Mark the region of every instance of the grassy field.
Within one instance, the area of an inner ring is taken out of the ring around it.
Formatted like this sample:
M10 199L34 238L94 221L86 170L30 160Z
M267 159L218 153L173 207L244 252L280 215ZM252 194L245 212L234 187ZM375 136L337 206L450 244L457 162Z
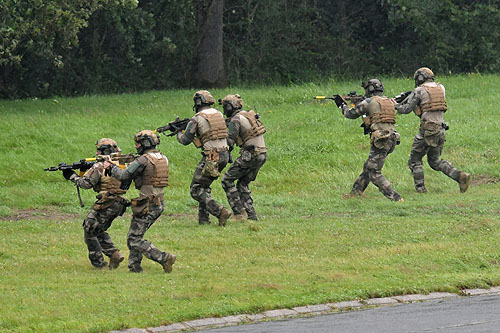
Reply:
M73 331L100 332L131 327L157 326L190 319L260 311L269 309L409 293L439 291L455 292L464 287L483 287L500 284L500 152L498 148L500 76L469 75L438 78L446 86L449 109L445 117L449 126L443 157L460 169L472 173L472 185L467 193L461 195L457 183L424 165L428 194L416 194L407 164L409 149L420 122L414 114L398 116L397 127L403 142L387 160L383 173L406 201L400 204L389 201L371 184L363 197L344 201L341 194L349 192L368 154L369 138L363 135L359 120L344 119L334 104L313 102L312 96L361 90L358 81L255 88L238 87L211 91L217 100L229 93L240 93L249 108L257 108L267 129L268 161L251 187L260 222L230 222L226 228L197 225L197 203L189 196L189 183L200 154L192 145L184 147L173 138L162 137L160 148L170 159L170 187L166 189L166 208L164 214L146 234L146 238L163 250L175 253L178 259L171 274L164 274L160 266L146 259L142 275L129 273L125 264L114 271L93 269L88 261L81 223L94 199L95 192L82 191L85 208L79 207L75 188L58 173L44 172L42 168L93 156L97 138L113 137L125 152L134 152L133 135L140 130L157 128L176 117L191 117L192 113L192 90L162 91L140 94L14 101L0 101L0 183L0 331L69 332ZM109 232L120 249L127 255L126 238L130 217L129 213L115 221ZM389 97L413 88L413 80L382 78ZM213 194L218 201L228 205L218 180L213 185ZM138 194L132 189L126 196L130 199Z

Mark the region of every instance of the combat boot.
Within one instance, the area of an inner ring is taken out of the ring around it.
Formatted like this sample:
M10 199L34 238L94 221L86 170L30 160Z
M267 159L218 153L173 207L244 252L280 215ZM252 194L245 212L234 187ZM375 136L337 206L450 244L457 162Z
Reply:
M247 206L245 209L249 220L259 221L257 215L253 206Z
M105 263L95 265L93 264L92 264L94 268L101 270L102 269L108 266L107 262L103 262Z
M395 193L392 199L393 201L398 202L404 202L404 199L397 193Z
M420 186L422 187L415 187L416 192L419 193L427 193L427 188L426 190L425 186Z
M464 194L467 190L469 186L470 182L470 174L464 172L460 172L459 181L460 192Z
M176 256L172 254L166 253L166 255L165 259L161 262L160 263L163 267L165 273L170 273L172 270L172 266L175 262L176 258Z
M258 217L255 213L254 215L248 215L248 220L258 221Z
M140 266L135 265L133 266L129 266L129 272L136 273L142 273L143 271L142 267L139 265Z
M227 220L231 218L232 214L232 212L224 207L221 210L221 212L218 218L219 224L219 226L226 226Z
M350 193L346 193L342 194L343 199L347 199L346 200L350 199L354 197L359 197L363 194L361 192L357 191L351 191Z
M233 218L236 220L240 220L239 221L243 220L247 220L249 218L247 212L244 210L242 210L241 213L237 214L235 214Z
M118 268L119 264L123 261L125 257L124 256L121 252L117 250L117 251L114 252L110 258L109 267L110 271L111 270Z

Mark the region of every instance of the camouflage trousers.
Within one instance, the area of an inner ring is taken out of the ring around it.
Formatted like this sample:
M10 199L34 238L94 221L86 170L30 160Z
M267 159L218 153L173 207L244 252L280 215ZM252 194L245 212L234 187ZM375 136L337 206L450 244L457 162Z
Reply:
M253 200L248 186L250 182L254 181L261 167L263 166L267 159L267 155L265 152L255 155L243 156L239 156L223 176L222 181L222 185L227 197L229 203L234 214L240 214L244 209L247 213L249 218L254 219L258 219L253 204ZM235 180L238 183L235 185Z
M390 183L383 175L381 171L385 162L387 156L394 151L396 144L396 140L391 140L388 149L378 149L372 143L371 146L368 158L364 164L362 172L356 180L351 190L351 194L358 194L363 193L371 181L389 200L398 201L401 197L392 187Z
M211 195L211 191L210 184L219 177L203 176L202 171L206 162L206 157L204 154L195 170L190 187L190 193L193 199L199 202L198 211L198 220L200 224L208 224L210 214L219 218L223 206L216 202L214 198ZM223 170L227 164L229 159L229 151L219 152L219 157L218 168L219 172Z
M167 253L161 251L150 242L143 238L146 232L160 216L164 209L163 200L159 206L150 203L149 205L147 214L142 216L133 215L127 237L127 245L130 251L128 265L129 270L135 272L141 272L142 270L141 266L143 255L149 259L160 263L164 261L167 255Z
M423 131L421 131L415 136L408 161L408 165L413 175L415 188L419 192L425 192L424 176L422 159L426 154L429 165L433 170L440 171L457 182L459 181L460 171L457 169L449 162L440 158L445 141L445 130L443 129L435 139L430 143L433 145L429 145L429 140L425 140Z
M110 207L99 210L92 209L84 220L82 225L84 230L84 240L87 246L89 254L89 259L92 265L99 268L105 267L107 264L104 259L103 254L109 257L116 251L118 250L113 243L111 238L106 231L111 225L113 221L117 216L122 215L126 208L121 202L114 202Z

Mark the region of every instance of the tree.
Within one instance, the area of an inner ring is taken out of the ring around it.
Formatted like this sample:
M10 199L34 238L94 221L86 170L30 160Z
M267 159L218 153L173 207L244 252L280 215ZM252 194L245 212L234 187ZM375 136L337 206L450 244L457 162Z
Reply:
M223 14L224 0L195 0L194 4L196 19L197 30L195 52L195 56L192 73L192 84L196 87L203 87L207 88L214 87L222 87L227 85L224 67L223 50Z

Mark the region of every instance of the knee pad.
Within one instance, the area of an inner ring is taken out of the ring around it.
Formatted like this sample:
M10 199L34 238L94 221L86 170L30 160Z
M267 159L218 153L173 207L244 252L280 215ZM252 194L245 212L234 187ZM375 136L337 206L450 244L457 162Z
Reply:
M199 185L192 185L190 189L190 194L194 199L199 198L200 198L203 191L202 187Z

